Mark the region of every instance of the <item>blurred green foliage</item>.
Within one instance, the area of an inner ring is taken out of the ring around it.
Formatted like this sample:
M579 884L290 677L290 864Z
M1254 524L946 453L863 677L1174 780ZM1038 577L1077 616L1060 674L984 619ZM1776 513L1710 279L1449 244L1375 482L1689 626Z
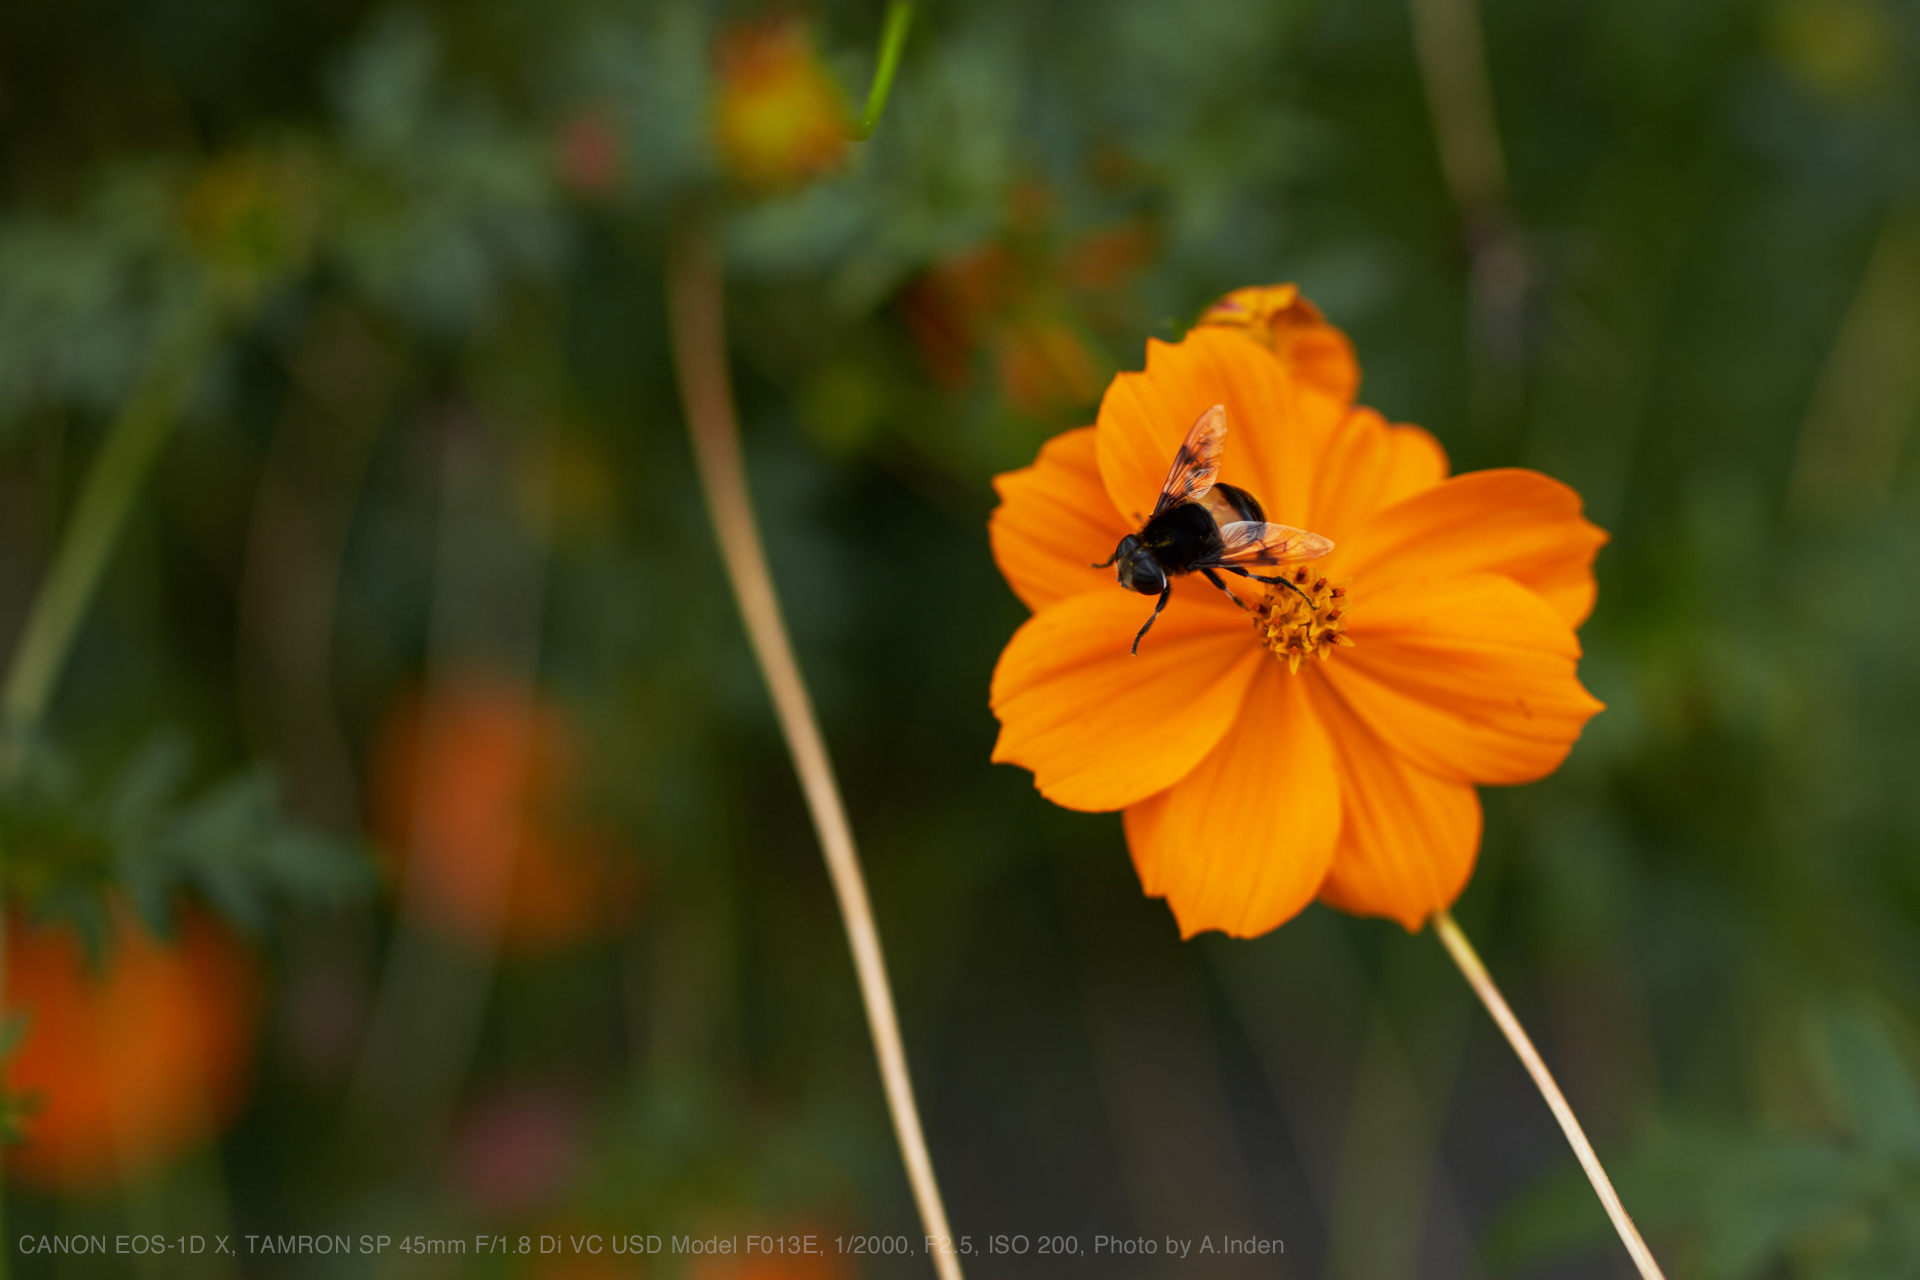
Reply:
M1547 1051L1674 1276L1920 1274L1913 1047L1920 1016L1920 462L1908 444L1920 406L1920 16L1889 0L1487 1L1480 13L1507 185L1459 200L1446 184L1407 7L1384 0L982 3L923 6L884 122L829 178L767 199L732 186L710 142L715 47L750 6L579 0L550 5L93 0L0 13L0 611L18 627L106 429L155 368L191 381L177 430L124 534L43 728L51 747L0 803L0 884L54 909L73 885L122 885L153 912L188 891L271 938L276 994L253 1107L220 1148L116 1203L18 1198L9 1230L509 1231L916 1230L815 846L709 543L667 360L660 265L673 227L701 217L724 225L736 373L759 516L868 861L936 1156L959 1231L1285 1236L1287 1275L1616 1275L1556 1130L1430 940L1316 911L1259 943L1178 945L1164 909L1138 897L1115 821L1057 813L988 759L987 673L1020 614L987 555L988 479L1089 415L1107 378L1231 286L1294 278L1357 341L1369 404L1436 430L1459 467L1534 465L1576 485L1611 533L1582 673L1609 706L1555 779L1488 799L1488 843L1459 914ZM588 808L630 837L649 887L632 932L533 960L467 955L421 937L343 848L364 839L381 727L396 699L476 663L546 687L587 742ZM827 0L802 10L850 100L867 84L883 6ZM218 329L211 358L168 355L180 324ZM984 1276L1070 1272L1004 1256L975 1264ZM521 1260L465 1259L475 1274L521 1274Z

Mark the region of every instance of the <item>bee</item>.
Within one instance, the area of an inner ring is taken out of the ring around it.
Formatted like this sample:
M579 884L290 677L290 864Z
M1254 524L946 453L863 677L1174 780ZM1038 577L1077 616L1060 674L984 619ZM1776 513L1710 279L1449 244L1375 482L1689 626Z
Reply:
M1215 481L1228 427L1224 406L1216 405L1200 414L1177 452L1153 511L1139 531L1122 537L1112 557L1093 568L1117 567L1118 584L1129 591L1160 597L1154 611L1133 640L1133 655L1169 600L1173 577L1197 571L1242 608L1246 608L1218 575L1223 572L1282 587L1309 598L1284 576L1265 576L1250 571L1249 566L1280 566L1316 560L1333 550L1333 542L1320 534L1266 521L1260 502L1243 488Z

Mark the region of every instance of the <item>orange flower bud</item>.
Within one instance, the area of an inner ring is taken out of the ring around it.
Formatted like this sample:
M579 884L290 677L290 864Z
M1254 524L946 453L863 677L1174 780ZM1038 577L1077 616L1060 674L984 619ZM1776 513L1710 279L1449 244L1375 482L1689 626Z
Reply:
M1296 284L1242 287L1224 296L1204 313L1199 324L1238 329L1281 357L1297 378L1344 402L1352 400L1358 391L1359 367L1350 342L1342 331L1327 323L1319 309L1301 295Z
M723 39L718 52L716 120L718 150L727 173L743 186L766 193L796 187L836 169L842 162L848 146L851 116L841 88L818 59L806 27L795 18L765 18L733 28Z

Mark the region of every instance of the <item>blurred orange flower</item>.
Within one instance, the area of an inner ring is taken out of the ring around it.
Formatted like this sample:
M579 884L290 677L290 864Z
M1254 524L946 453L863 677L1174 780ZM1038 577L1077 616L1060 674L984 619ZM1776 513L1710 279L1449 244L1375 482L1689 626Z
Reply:
M1008 308L1021 290L1019 263L1005 246L992 245L950 258L934 266L911 282L900 298L901 318L931 375L948 389L957 389L967 383L975 350L985 341L998 316Z
M1025 414L1040 416L1089 404L1099 392L1099 371L1094 357L1079 334L1068 323L1028 317L1007 324L995 335L992 345L999 385L1009 404Z
M1006 646L992 680L991 704L1002 725L993 759L1030 768L1041 793L1069 809L1124 810L1127 839L1146 892L1167 898L1185 936L1210 928L1250 937L1280 925L1316 897L1350 912L1391 917L1413 930L1462 890L1476 857L1482 821L1475 785L1529 782L1555 769L1600 704L1578 682L1576 630L1595 600L1591 563L1606 534L1584 519L1576 492L1536 472L1508 468L1448 477L1445 455L1430 435L1351 403L1360 376L1346 341L1288 286L1234 293L1180 343L1149 342L1146 371L1115 377L1093 425L1054 437L1029 468L1000 476L990 530L996 559L1016 593L1036 612ZM1225 405L1229 430L1219 480L1251 491L1272 519L1331 537L1332 554L1293 575L1312 605L1287 590L1230 579L1250 607L1244 612L1198 575L1176 579L1173 601L1135 658L1128 648L1153 602L1116 587L1113 571L1094 569L1151 509L1189 425L1212 405Z
M717 57L716 135L721 159L728 174L745 187L768 192L794 187L832 171L842 163L849 144L851 117L842 89L816 56L807 26L797 18L785 15L763 18L733 26L721 40Z
M448 680L425 697L407 698L390 717L375 757L376 828L396 866L405 863L409 908L452 936L484 945L496 939L511 952L548 950L604 933L625 921L637 898L637 871L610 836L572 820L566 810L579 770L578 754L564 716L530 688L505 678L470 674Z
M1127 224L1090 234L1069 245L1062 254L1021 253L1003 244L990 245L939 263L917 278L900 296L901 318L931 375L949 390L963 387L971 375L975 353L984 351L990 358L1002 396L1018 411L1037 418L1083 409L1098 397L1103 364L1081 333L1074 295L1113 289L1144 265L1151 255L1151 238L1140 224Z
M214 919L195 911L180 915L177 938L155 940L125 906L115 904L108 952L97 970L76 931L62 924L34 925L14 916L5 946L7 1009L27 1016L27 1034L5 1069L9 1092L38 1096L39 1109L24 1120L25 1144L6 1150L6 1166L13 1180L41 1189L71 1193L101 1192L163 1164L213 1136L236 1116L246 1096L262 984L253 958Z

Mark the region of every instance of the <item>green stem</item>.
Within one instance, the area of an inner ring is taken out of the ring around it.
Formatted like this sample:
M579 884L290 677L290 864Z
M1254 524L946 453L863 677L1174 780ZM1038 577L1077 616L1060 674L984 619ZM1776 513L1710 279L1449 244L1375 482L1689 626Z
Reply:
M886 106L905 43L913 12L912 0L893 0L886 17L875 75L862 116L852 135L854 141L865 141L873 135Z
M16 778L29 745L37 733L69 650L135 500L167 438L182 403L200 369L215 330L210 307L195 304L160 343L147 370L112 425L85 478L76 507L35 596L0 690L0 785ZM0 1181L0 1280L6 1280L11 1272L4 1183ZM4 1017L5 964L7 919L4 902L0 902L0 1017Z
M192 302L163 333L144 374L114 421L85 478L76 506L35 596L0 689L0 786L13 781L39 728L74 639L136 499L201 368L217 329L216 307L203 297ZM8 1280L11 1271L4 1180L0 1178L0 1280ZM6 903L0 899L0 1020L5 1016Z
M37 733L73 641L140 490L172 428L180 406L200 370L211 327L197 310L163 345L111 427L86 476L78 501L31 607L0 692L0 780L16 773L24 750Z

